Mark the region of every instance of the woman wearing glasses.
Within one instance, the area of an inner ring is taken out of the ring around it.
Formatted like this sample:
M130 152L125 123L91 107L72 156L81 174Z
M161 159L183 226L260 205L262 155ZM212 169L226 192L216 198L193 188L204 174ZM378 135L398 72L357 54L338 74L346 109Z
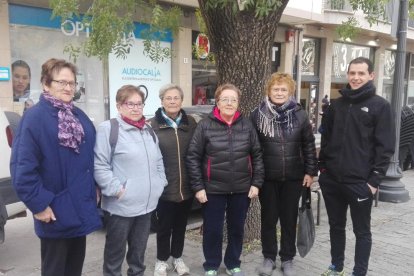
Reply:
M224 258L224 263L226 267L226 272L230 275L243 276L244 274L240 267L240 261L244 232L244 225L250 200L258 195L259 189L262 185L264 174L261 149L257 134L251 122L246 118L242 117L238 109L240 97L240 90L232 84L225 84L218 87L215 93L216 106L208 117L199 122L189 146L187 157L187 167L192 187L196 197L202 205L204 223L203 228L203 250L205 261L203 265L206 275L218 275L218 270L222 260L222 245L224 217L226 212L228 242Z
M100 228L101 223L97 207L95 183L93 176L93 149L95 142L95 128L85 113L73 105L72 99L74 95L76 84L76 66L62 59L51 59L42 64L41 80L43 91L37 104L25 112L19 125L19 129L13 143L11 166L11 173L14 187L19 197L33 213L35 230L40 239L41 257L41 276L48 276L62 275L67 276L81 276L85 253L86 235Z
M185 164L185 158L190 140L192 138L196 125L194 118L187 116L186 112L181 109L184 94L181 88L174 84L167 84L160 89L159 94L162 106L156 111L155 116L150 121L151 125L158 137L163 158L168 183L158 203L157 210L158 225L157 232L157 261L155 265L154 276L166 276L170 265L166 262L172 255L173 259L173 267L178 275L189 275L189 268L185 264L182 258L187 220L193 201L193 194L190 188L190 185Z
M163 159L157 141L146 123L143 115L144 101L144 93L133 85L124 85L117 92L116 101L119 114L116 119L119 125L117 142L113 151L110 142L111 124L109 120L100 124L97 131L97 138L95 146L95 169L94 173L95 179L102 191L102 208L105 213L105 222L107 232L104 253L103 275L121 275L122 264L126 253L128 266L128 275L144 275L145 268L144 257L150 230L151 214L157 206L158 200L163 191L164 187L167 183L164 171Z
M313 181L313 176L317 175L317 166L315 144L315 140L310 122L306 112L294 99L295 82L289 74L279 73L273 73L266 84L266 97L257 109L252 112L252 120L258 131L260 140L263 150L263 158L265 169L265 180L259 197L261 205L261 231L262 253L264 257L263 263L259 268L259 276L271 276L275 267L277 253L276 225L279 219L281 227L281 240L279 253L283 275L287 276L296 275L293 268L293 259L296 254L295 240L296 236L296 226L299 200L303 186L309 187Z

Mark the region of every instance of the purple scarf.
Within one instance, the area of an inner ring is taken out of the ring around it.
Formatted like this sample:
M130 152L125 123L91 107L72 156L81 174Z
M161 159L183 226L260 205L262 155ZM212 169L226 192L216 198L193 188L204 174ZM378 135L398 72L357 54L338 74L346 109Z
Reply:
M73 148L76 153L80 152L79 146L84 136L84 130L81 124L77 118L73 115L72 111L74 107L73 102L66 103L54 97L45 91L44 91L42 95L44 99L50 102L54 107L58 109L58 134L59 144L65 147Z

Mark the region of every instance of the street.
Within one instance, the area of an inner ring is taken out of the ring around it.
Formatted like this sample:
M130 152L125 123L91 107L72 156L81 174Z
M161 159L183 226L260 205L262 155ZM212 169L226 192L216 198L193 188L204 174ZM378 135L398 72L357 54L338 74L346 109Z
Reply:
M404 275L414 275L414 239L413 235L414 223L414 199L404 203L395 203L379 202L378 207L372 207L372 222L373 244L369 268L367 276ZM6 225L6 239L4 244L0 245L0 275L13 276L40 276L40 256L39 241L33 232L32 219L30 215L28 217L11 220ZM312 276L318 275L326 269L330 262L329 230L324 202L321 202L321 223L316 228L316 240L311 252L304 258L296 257L294 262L298 275ZM105 235L103 231L98 231L88 236L87 243L87 250L83 275L88 276L95 276L102 275L102 261ZM191 275L204 275L202 264L204 260L200 241L186 239L183 258L191 269ZM256 268L262 261L260 248L252 252L243 253L241 266L247 276L257 275L255 272ZM345 265L345 270L348 276L352 271L355 239L352 230L352 224L348 218L347 233L347 243ZM147 269L145 275L153 275L156 252L155 235L151 234L149 239L146 256ZM401 180L413 198L414 192L414 170L404 171L404 176ZM272 276L282 275L280 268L280 261L278 260L276 269ZM220 268L219 275L225 275L223 263ZM124 261L123 271L126 276L127 265ZM314 213L316 206L316 196L313 201ZM171 271L168 276L178 275Z

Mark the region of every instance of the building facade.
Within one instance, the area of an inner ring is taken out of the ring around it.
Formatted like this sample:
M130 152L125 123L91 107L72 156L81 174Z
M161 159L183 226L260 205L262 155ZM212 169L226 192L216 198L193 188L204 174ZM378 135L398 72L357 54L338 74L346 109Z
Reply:
M294 74L298 84L296 94L298 99L308 112L315 130L320 122L321 100L326 94L331 99L339 96L338 92L346 83L347 64L355 57L364 56L370 58L375 64L375 82L378 94L391 100L395 63L396 39L391 36L391 24L386 22L371 26L366 21L361 13L352 11L346 0L290 0L279 25L273 48L272 63L273 70ZM142 40L139 35L145 24L136 23L136 30L132 35L135 42L127 59L120 59L115 56L109 56L107 64L95 58L80 56L76 62L79 70L75 103L83 109L96 124L116 115L115 100L116 90L123 84L143 85L148 92L145 114L151 116L159 105L158 90L163 84L171 82L179 84L185 92L184 106L214 104L214 93L217 83L216 71L214 65L206 65L194 56L192 47L195 42L201 45L208 51L210 46L207 38L199 33L194 11L198 4L197 0L163 1L181 5L183 9L182 27L177 37L169 37L162 42L164 46L173 48L174 56L171 60L156 64L142 54ZM52 57L69 59L69 55L63 51L70 44L76 45L88 38L89 30L80 20L65 21L62 25L58 19L52 20L47 0L0 0L0 36L3 40L0 44L0 109L23 112L25 97L18 99L14 96L12 64L18 61L27 62L31 72L29 81L30 97L36 101L41 92L40 77L41 64ZM414 29L409 27L407 38L407 63L405 77L405 86L403 104L414 105ZM355 17L363 30L351 41L341 41L334 29L349 16Z

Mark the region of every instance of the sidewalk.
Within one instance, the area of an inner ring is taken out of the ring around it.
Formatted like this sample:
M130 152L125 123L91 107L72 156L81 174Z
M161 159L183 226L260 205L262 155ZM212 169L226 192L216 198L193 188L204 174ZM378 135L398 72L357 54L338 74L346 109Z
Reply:
M379 202L378 207L373 207L372 220L373 244L368 275L372 276L395 275L414 275L414 264L413 260L414 252L414 198L405 203L393 203ZM319 275L330 265L330 255L329 230L324 202L321 202L321 220L320 225L316 227L316 240L312 251L304 258L297 256L294 262L298 275ZM101 275L104 235L101 231L90 236L88 240L88 250L84 270L84 275L93 276ZM202 267L203 257L201 244L187 239L185 245L183 257L191 271L191 275L205 275ZM255 269L263 261L260 250L242 256L242 268L248 276L256 274ZM347 243L345 269L347 275L351 275L353 264L353 251L355 241L350 220L348 218L347 233ZM145 275L153 275L156 252L155 235L151 235L148 244L146 259L147 269ZM414 170L405 171L401 180L405 185L412 198L414 194ZM280 260L278 260L277 267L272 276L281 275L280 267ZM225 275L225 269L222 264L218 275ZM177 275L174 271L167 275ZM314 204L316 210L316 196ZM96 242L95 246L90 246ZM124 263L124 272L126 268Z

